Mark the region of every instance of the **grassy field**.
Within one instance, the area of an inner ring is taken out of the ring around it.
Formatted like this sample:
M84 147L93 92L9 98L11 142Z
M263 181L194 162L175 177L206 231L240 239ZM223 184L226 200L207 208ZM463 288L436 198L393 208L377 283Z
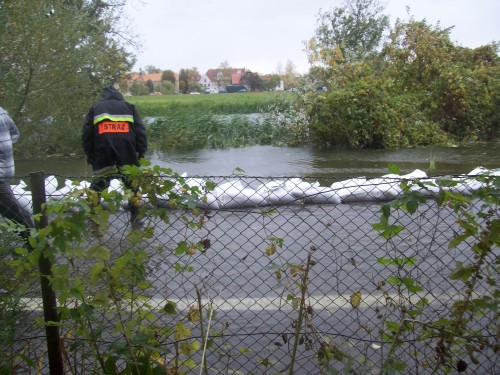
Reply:
M188 150L210 148L240 147L254 145L267 145L296 144L301 142L304 137L304 130L300 126L297 131L293 125L273 120L277 114L288 112L295 97L293 93L275 92L249 93L182 95L147 96L126 97L127 101L135 104L142 118L153 117L154 121L147 123L149 149L163 151L172 150ZM262 116L246 116L244 115L262 113L267 114Z
M142 117L167 117L199 113L214 115L239 114L244 114L266 112L268 107L272 105L277 106L284 109L288 107L294 98L293 94L284 92L269 92L253 93L249 92L247 93L182 95L146 96L126 97L127 101L135 104Z

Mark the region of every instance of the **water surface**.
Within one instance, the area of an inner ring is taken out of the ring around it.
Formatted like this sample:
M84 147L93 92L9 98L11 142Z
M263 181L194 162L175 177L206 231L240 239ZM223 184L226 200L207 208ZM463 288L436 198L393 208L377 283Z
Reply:
M146 156L154 164L171 169L179 173L186 173L190 176L228 176L234 174L245 174L249 176L274 177L358 177L362 176L375 177L388 173L389 165L394 164L398 166L402 173L408 173L416 169L422 169L432 176L448 174L465 174L479 166L491 169L500 168L500 143L484 143L452 148L431 148L388 150L347 150L343 149L327 150L319 150L309 147L287 147L257 146L219 150L211 149L182 152L163 152L151 153ZM43 170L47 174L54 174L68 176L91 176L91 169L86 163L84 158L52 158L43 160L16 160L16 177L26 176L31 172ZM430 169L432 163L436 169Z

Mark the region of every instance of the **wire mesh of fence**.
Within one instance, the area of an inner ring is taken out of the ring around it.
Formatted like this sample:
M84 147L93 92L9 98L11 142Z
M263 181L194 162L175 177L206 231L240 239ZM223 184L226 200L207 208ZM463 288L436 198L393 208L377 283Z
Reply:
M498 343L498 242L491 243L488 252L478 252L474 235L450 245L465 227L456 206L439 204L438 191L445 188L463 198L484 187L485 182L465 175L452 184L423 183L425 175L325 182L305 179L237 176L188 178L162 176L171 182L169 193L152 198L144 184L140 186L142 197L127 191L113 179L109 190L119 194L102 193L96 206L78 205L81 200L90 201L87 181L63 176L46 176L44 188L49 226L43 238L27 245L18 237L15 223L3 222L0 264L0 302L1 320L0 369L6 373L50 373L45 327L52 324L59 328L59 351L66 373L91 374L98 373L226 373L249 374L395 373L416 374L468 371L477 374L499 374ZM45 323L39 271L35 266L41 253L36 249L43 249L54 262L49 280L57 295L58 322ZM490 204L484 214L486 197L461 201L480 229L498 222L498 204ZM393 205L389 222L383 222L384 212L398 198L416 193L420 200L414 209ZM30 213L32 186L21 181L13 184L14 193ZM130 225L129 204L141 206L142 228ZM197 187L199 194L190 197L187 189Z

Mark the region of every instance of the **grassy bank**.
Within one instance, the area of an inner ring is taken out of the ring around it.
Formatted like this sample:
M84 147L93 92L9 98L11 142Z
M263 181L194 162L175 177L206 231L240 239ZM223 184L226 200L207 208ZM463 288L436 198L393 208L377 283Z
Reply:
M178 150L189 150L211 148L220 148L241 147L255 145L272 145L275 138L276 129L266 117L258 118L249 118L243 115L224 116L212 115L187 115L183 116L162 117L156 120L147 127L150 147L159 151Z
M244 147L254 145L267 145L298 144L302 142L305 131L302 126L296 131L293 122L282 120L283 115L289 112L295 96L290 93L265 92L257 93L211 94L190 95L146 96L128 97L127 101L135 104L142 117L156 117L147 127L150 150L168 151L173 150L188 150L210 148ZM255 116L245 116L249 114L262 114Z
M266 112L270 106L276 106L282 109L286 109L294 99L294 95L289 93L277 92L262 92L260 93L207 94L191 95L138 96L134 97L127 97L127 101L135 104L142 117L166 117L187 115L195 113L211 114L216 115L239 114L244 114Z

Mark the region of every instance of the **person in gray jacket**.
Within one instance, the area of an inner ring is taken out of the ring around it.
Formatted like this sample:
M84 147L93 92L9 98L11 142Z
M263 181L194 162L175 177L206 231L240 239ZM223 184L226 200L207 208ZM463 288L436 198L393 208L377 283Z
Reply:
M29 229L35 226L30 215L20 204L14 195L10 185L10 179L14 177L15 167L13 153L13 144L16 143L20 136L19 130L12 119L4 109L0 106L0 214L5 218L13 221L25 227L21 232L22 237L27 238L29 234Z

